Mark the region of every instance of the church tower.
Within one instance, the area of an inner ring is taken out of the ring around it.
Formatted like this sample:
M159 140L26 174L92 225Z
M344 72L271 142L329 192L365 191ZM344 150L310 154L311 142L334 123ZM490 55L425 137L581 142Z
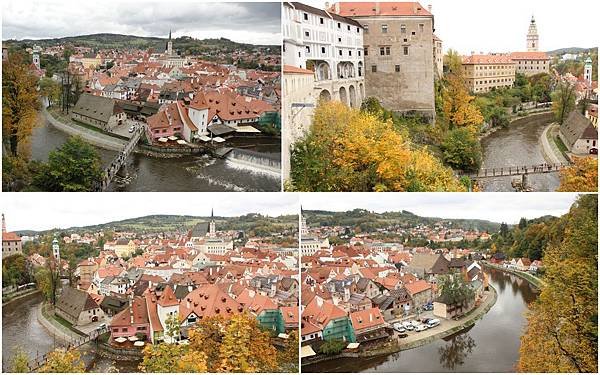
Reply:
M57 264L60 264L60 252L59 243L56 237L55 237L52 243L52 250L55 261L56 259Z
M593 69L592 65L592 61L590 57L586 57L588 58L585 60L584 73L584 78L587 83L591 88L592 82L592 73Z
M305 236L309 234L307 223L305 216L303 215L303 211L301 206L300 218L301 216L301 236Z
M532 16L527 36L527 50L528 52L533 51L538 51L539 45L539 37L534 17Z
M214 238L215 236L216 238L216 225L214 219L214 209L211 209L211 220L209 224L209 230L208 237Z
M2 233L6 233L6 227L5 218L4 214L2 214Z
M172 56L172 46L171 29L169 32L169 37L166 46L166 53L168 56Z

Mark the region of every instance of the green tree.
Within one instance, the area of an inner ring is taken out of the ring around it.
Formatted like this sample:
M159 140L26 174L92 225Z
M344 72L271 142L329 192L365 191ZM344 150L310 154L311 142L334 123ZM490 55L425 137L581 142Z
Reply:
M347 345L347 343L341 340L329 340L324 342L319 349L319 350L322 354L329 355L335 355L340 353L344 350Z
M70 137L62 146L57 149L50 152L48 163L43 165L40 172L34 178L34 184L44 191L91 191L95 185L101 181L103 174L100 157L96 149L79 137Z
M468 128L458 128L449 132L441 147L443 153L444 161L453 168L468 171L477 171L481 165L482 159L482 152L479 140Z
M81 359L79 352L76 350L67 350L62 348L60 349L56 349L48 354L47 362L37 371L43 373L81 373L85 371L85 364Z
M576 93L575 89L575 85L566 82L562 82L558 84L556 89L552 95L552 99L553 103L552 105L554 113L556 120L559 124L563 124L564 121L571 111L575 110Z
M175 342L179 340L180 336L180 324L177 313L173 315L169 316L166 321L166 335L169 339L165 341L171 342Z
M61 89L61 85L57 82L50 78L45 77L41 79L39 84L40 88L40 93L42 96L47 97L49 102L49 106L52 106L60 101Z
M474 298L474 291L465 281L460 273L454 273L456 274L443 275L438 278L438 288L440 292L440 297L446 304L463 305Z

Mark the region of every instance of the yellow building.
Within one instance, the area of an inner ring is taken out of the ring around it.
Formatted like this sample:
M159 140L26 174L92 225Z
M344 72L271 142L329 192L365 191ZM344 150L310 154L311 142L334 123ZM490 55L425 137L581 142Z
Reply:
M133 240L129 240L125 238L120 238L122 239L117 240L115 244L114 250L117 256L121 258L128 257L130 257L135 251L135 244Z
M492 88L513 87L516 72L515 63L509 55L471 55L463 57L462 62L464 76L470 90L474 93L481 93L490 91Z
M549 73L550 63L550 59L545 52L514 52L510 54L510 58L515 62L516 73L521 73L528 76L543 73Z
M81 59L81 64L82 64L84 68L91 68L93 69L100 65L101 65L102 61L100 54L95 54L92 53L84 55Z

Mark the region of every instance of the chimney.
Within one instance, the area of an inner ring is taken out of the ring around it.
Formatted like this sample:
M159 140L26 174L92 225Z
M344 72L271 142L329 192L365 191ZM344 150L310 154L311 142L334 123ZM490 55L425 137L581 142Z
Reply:
M375 3L375 11L377 15L380 14L380 2L378 1L376 2Z
M369 315L369 321L372 322L373 320L373 316L371 312Z
M429 3L428 8L429 13L432 13L432 5L430 4Z
M191 305L190 307L190 301L188 298L186 302L187 308L188 309L190 309Z
M330 3L329 2L325 2L325 8L328 12L329 11L330 5Z

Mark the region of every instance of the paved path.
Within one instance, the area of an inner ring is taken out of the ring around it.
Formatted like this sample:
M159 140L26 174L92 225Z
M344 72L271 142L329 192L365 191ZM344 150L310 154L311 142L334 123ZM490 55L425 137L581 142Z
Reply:
M557 163L569 163L558 148L556 144L553 140L558 133L558 124L552 123L546 127L540 137L540 141L542 149L542 153L547 162L552 164ZM552 141L548 138L552 136Z
M70 330L66 327L57 322L53 322L48 319L43 315L42 310L45 303L41 303L38 308L37 313L37 318L40 323L53 335L57 338L65 342L70 342L81 337L81 336Z
M41 111L44 117L57 129L71 135L75 135L79 136L88 142L98 147L115 151L121 151L127 143L127 141L120 139L78 126L64 123L56 119L44 108Z

